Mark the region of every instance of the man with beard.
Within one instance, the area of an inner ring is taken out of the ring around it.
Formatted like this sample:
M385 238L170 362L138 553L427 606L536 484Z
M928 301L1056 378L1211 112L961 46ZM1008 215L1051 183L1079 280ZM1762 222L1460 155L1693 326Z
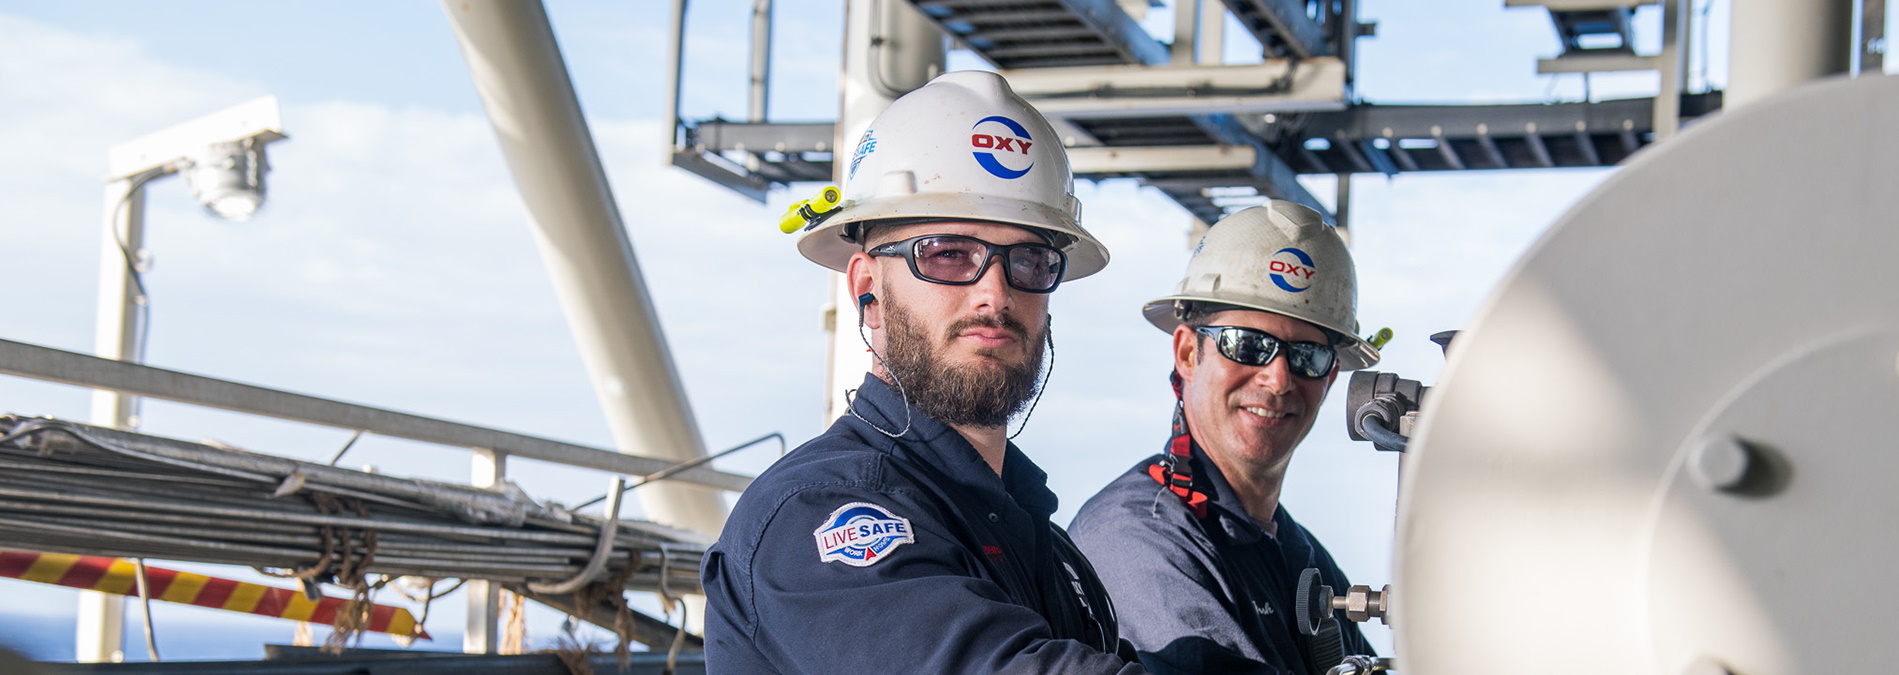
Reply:
M1355 269L1342 239L1312 210L1289 202L1275 201L1222 218L1201 240L1175 293L1146 304L1142 312L1151 323L1172 335L1172 384L1178 400L1166 451L1142 461L1082 506L1072 526L1077 542L1095 562L1119 606L1123 629L1149 671L1160 673L1324 674L1346 655L1373 653L1356 625L1326 611L1301 626L1294 602L1304 576L1342 591L1351 585L1321 544L1279 504L1280 489L1296 446L1305 438L1338 371L1374 366L1380 356L1370 344L1355 336Z
M1107 250L1079 225L1067 158L1049 124L991 72L949 73L896 101L872 123L854 150L840 207L826 218L811 217L798 246L806 258L847 275L858 332L873 353L873 368L832 428L779 460L745 491L701 570L708 601L706 660L709 673L1140 673L1118 636L1112 608L1092 567L1048 516L1058 507L1044 475L1006 436L1006 424L1037 395L1043 346L1050 345L1049 294L1062 282L1105 267Z

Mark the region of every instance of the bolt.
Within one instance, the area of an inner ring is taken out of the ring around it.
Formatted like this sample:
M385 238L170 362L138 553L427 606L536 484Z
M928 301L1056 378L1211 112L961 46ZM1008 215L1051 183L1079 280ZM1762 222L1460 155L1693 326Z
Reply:
M1704 487L1713 490L1731 492L1738 489L1754 460L1753 452L1738 439L1731 436L1723 435L1706 441L1692 451L1689 461L1688 468L1693 479Z

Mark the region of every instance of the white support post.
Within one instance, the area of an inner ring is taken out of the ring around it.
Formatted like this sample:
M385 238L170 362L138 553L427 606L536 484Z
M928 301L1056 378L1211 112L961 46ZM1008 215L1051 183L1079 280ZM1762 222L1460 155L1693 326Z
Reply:
M1204 65L1219 65L1224 63L1224 41L1227 11L1221 0L1205 0L1199 12L1199 26L1196 37L1196 49L1198 56L1195 62Z
M443 4L528 214L541 256L574 336L617 447L622 452L682 462L703 457L706 451L632 246L543 4L508 0L452 0ZM649 519L716 537L723 527L726 506L718 491L663 480L638 490L642 509Z
M677 151L679 142L681 88L683 84L683 69L686 16L688 0L671 0L671 19L669 25L671 36L667 73L670 78L664 105L669 122L665 132L669 151Z
M1674 135L1680 124L1680 103L1687 72L1687 60L1692 32L1692 0L1662 0L1663 13L1662 44L1661 50L1654 60L1660 76L1658 91L1652 110L1652 129L1655 141L1662 141Z
M924 84L943 71L945 61L944 36L910 4L901 0L846 0L846 12L844 72L840 82L841 102L835 145L837 158L848 158L871 121L896 98ZM841 274L833 274L831 302L824 310L829 336L826 424L846 413L844 391L856 388L870 368L871 357L857 334L857 307ZM843 186L848 161L836 161L833 180Z
M469 579L464 587L467 594L468 606L465 625L463 651L470 654L497 654L499 644L500 588L495 582L489 580ZM472 452L471 486L489 489L500 484L506 474L506 454L476 447Z
M1729 84L1724 94L1723 107L1729 109L1750 104L1786 89L1818 78L1847 72L1852 54L1853 0L1751 0L1732 3L1730 44L1747 46L1731 51Z
M1350 220L1352 183L1353 173L1338 173L1336 177L1336 197L1333 211L1336 232L1349 248L1351 242Z
M118 360L136 360L134 349L140 327L138 306L143 303L131 267L143 245L144 194L138 177L125 177L106 185L100 261L100 276L94 351L100 357ZM75 659L80 662L119 662L123 660L125 597L90 591L80 591L75 639ZM130 430L137 428L136 398L103 389L93 391L90 420L95 425Z
M1174 36L1170 51L1170 60L1172 65L1183 65L1197 62L1196 45L1196 31L1200 23L1199 18L1202 4L1200 0L1175 0ZM1218 0L1208 0L1209 11L1218 11Z
M748 121L755 123L766 122L768 114L768 88L770 76L770 56L772 37L773 0L754 0L751 30L752 44L750 71L748 111Z

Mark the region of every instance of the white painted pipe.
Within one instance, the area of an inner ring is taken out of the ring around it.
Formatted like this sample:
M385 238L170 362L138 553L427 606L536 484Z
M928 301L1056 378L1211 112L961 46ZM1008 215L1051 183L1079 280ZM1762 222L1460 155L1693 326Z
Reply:
M848 158L867 127L894 99L919 87L943 72L945 61L944 35L925 17L903 0L846 0L845 55L840 83L841 103L834 146L836 158ZM858 387L872 362L857 331L857 309L841 274L832 275L832 299L826 310L830 339L830 357L828 361L826 424L846 413L844 391ZM843 186L848 161L834 162L834 182Z
M620 452L684 461L704 456L704 447L599 158L542 3L507 0L458 0L443 2L528 212L535 237ZM662 481L637 491L647 518L715 536L723 525L725 506L716 490Z
M1731 47L1729 84L1724 94L1723 107L1730 109L1755 102L1797 85L1831 75L1847 72L1854 49L1852 38L1853 0L1743 0L1733 3L1731 23Z
M144 194L140 177L124 177L105 186L105 214L101 244L100 278L95 333L95 355L106 358L136 362L138 355L131 353L137 337L139 293L127 255L135 257L143 245ZM117 662L122 660L125 596L81 590L75 629L75 659L79 662ZM92 424L128 430L136 427L134 416L136 398L100 388L92 392L91 419Z

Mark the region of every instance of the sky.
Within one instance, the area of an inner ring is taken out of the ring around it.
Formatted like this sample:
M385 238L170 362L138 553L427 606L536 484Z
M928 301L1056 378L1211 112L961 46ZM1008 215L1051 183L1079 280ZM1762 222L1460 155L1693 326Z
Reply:
M146 358L154 366L604 447L612 442L451 29L437 3L223 1L0 3L0 249L10 254L0 269L0 338L89 353L93 333L106 150L117 143L260 96L279 96L289 139L270 146L269 201L250 223L221 222L194 203L176 177L149 184L146 221L152 320ZM662 2L552 1L548 9L707 448L717 450L775 431L797 443L822 431L825 343L820 317L829 278L771 226L786 205L817 186L775 192L761 205L666 165L663 98L668 44ZM1170 292L1186 262L1188 214L1156 192L1118 180L1076 185L1091 230L1113 250L1111 267L1056 294L1057 356L1047 393L1017 443L1051 474L1064 523L1091 493L1165 441L1172 399L1165 384L1169 338L1140 319L1140 304ZM1378 369L1431 383L1443 359L1427 335L1464 326L1515 259L1566 209L1612 170L1560 170L1359 177L1354 186L1352 229L1362 326L1397 332ZM1580 76L1536 76L1535 58L1556 53L1556 38L1541 10L1504 10L1496 0L1362 0L1361 17L1380 26L1359 48L1358 96L1381 103L1575 101L1584 95ZM1326 544L1356 584L1389 582L1397 458L1345 438L1342 377L1290 469L1282 503ZM779 0L771 104L775 122L833 119L842 15L841 0ZM686 118L743 117L749 2L702 0L691 7L682 109ZM144 431L323 462L343 446L349 432L148 401L141 410ZM195 608L160 607L158 633L168 659L256 657L261 640L289 641L289 622L239 620ZM39 637L14 646L42 658L68 658L73 591L0 579L0 626L33 626ZM343 464L441 480L467 480L468 452L371 436L356 444ZM85 390L0 377L0 412L86 419ZM601 474L520 461L509 476L535 498L577 504L605 488ZM1595 98L1653 94L1654 75L1597 76ZM459 598L448 599L430 624L438 648L458 649ZM720 469L755 475L777 456L764 446L719 461ZM1708 53L1690 86L1723 82L1725 48L1717 38ZM551 641L559 616L539 609L530 616L530 640ZM221 626L230 641L189 640L191 626ZM1158 35L1172 34L1166 11L1153 11L1144 25ZM1657 16L1645 9L1637 30L1653 38ZM1309 189L1329 201L1331 180L1310 178ZM1388 652L1389 630L1370 625L1372 642ZM951 68L984 67L978 59L957 52ZM1233 38L1229 58L1246 61L1247 41ZM1719 37L1726 1L1710 11ZM245 571L173 564L240 577Z

